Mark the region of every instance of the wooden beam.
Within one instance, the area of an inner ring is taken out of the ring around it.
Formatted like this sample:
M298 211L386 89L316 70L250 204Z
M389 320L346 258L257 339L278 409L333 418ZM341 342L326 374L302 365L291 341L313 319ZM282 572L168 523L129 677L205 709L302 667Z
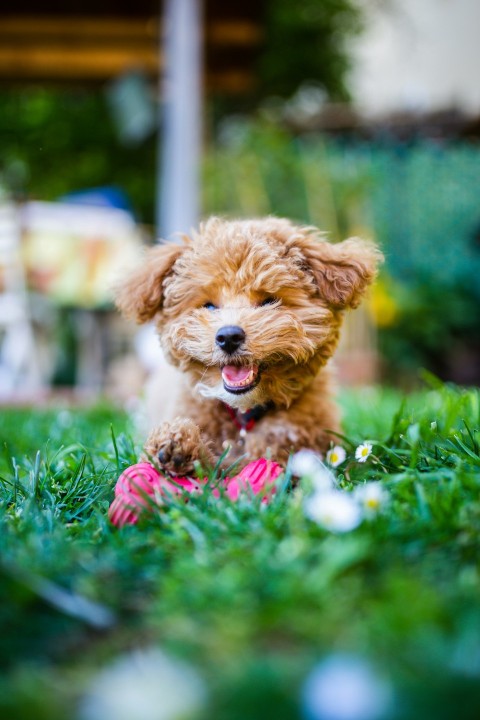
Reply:
M229 70L219 71L212 70L205 75L206 87L209 92L224 93L244 93L252 90L255 86L255 78L251 72L239 70Z
M18 17L12 16L0 17L0 80L59 81L105 81L134 68L141 68L150 76L157 77L159 72L158 44L160 36L159 25L155 17L142 19L75 17ZM230 48L238 54L255 46L261 40L261 32L255 23L248 21L223 20L209 22L206 27L206 43L207 59L213 50L226 51ZM206 72L206 86L214 91L240 93L252 88L253 78L248 68L244 69L238 55L232 54L225 66L210 59Z
M260 27L253 22L243 21L214 21L207 24L205 33L207 44L215 45L252 46L258 45L263 40L263 33Z
M83 40L91 38L106 37L121 39L128 38L144 39L149 38L155 42L158 37L158 23L155 17L140 19L112 17L76 17L13 16L0 16L0 37L14 39L47 37L53 39L79 38Z
M59 79L67 78L92 80L107 79L133 68L142 68L148 73L154 75L158 74L158 52L148 48L95 47L43 46L38 45L24 48L0 46L0 78Z
M10 16L0 17L0 41L12 41L26 43L33 40L46 39L55 42L64 42L68 39L88 43L99 38L107 38L111 41L123 42L146 41L157 42L161 31L156 17L138 19L77 17L77 18L58 17ZM260 26L250 21L238 20L215 20L207 23L205 30L206 44L245 46L258 45L261 41L263 36Z

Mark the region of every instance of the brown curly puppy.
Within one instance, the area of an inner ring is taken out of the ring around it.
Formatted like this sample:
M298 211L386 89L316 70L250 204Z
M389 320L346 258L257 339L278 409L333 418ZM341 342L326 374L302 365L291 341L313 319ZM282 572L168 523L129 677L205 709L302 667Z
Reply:
M373 281L381 255L372 244L355 238L332 245L314 228L296 226L286 220L270 217L262 220L232 221L210 218L191 238L185 237L182 245L164 244L149 250L144 265L129 277L118 293L117 304L125 315L143 323L154 319L166 357L177 370L163 368L156 405L159 427L153 430L145 447L146 454L156 456L165 470L179 474L191 474L194 461L213 462L229 444L232 448L227 462L246 454L248 460L263 456L269 448L273 459L284 462L290 453L306 447L324 453L332 438L331 431L339 431L338 411L333 400L327 363L336 348L344 310L357 307L368 285Z

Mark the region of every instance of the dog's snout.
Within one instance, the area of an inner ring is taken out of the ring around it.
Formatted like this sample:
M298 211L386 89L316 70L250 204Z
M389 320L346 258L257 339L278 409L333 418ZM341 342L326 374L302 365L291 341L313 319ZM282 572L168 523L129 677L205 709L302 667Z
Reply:
M231 354L237 350L245 340L246 336L244 330L238 326L224 326L217 331L215 339L216 344L226 353Z

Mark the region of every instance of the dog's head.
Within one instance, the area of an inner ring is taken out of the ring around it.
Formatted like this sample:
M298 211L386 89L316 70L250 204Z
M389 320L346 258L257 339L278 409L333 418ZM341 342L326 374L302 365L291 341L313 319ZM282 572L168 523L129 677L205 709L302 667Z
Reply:
M117 302L123 313L142 323L154 319L158 328L163 348L172 362L191 374L200 392L242 410L271 401L280 406L287 406L311 380L331 356L337 344L343 311L358 305L365 290L374 278L382 254L370 243L354 238L335 245L330 244L314 229L295 226L288 221L274 218L248 221L228 221L212 218L202 225L199 231L181 245L165 244L150 250L143 266L129 278L119 291Z

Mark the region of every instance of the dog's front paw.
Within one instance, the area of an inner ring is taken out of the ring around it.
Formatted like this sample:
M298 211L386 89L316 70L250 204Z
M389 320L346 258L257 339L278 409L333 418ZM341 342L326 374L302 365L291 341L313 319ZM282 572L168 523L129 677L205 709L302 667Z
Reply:
M199 427L192 420L178 418L171 422L165 422L151 432L144 447L144 453L146 457L158 463L163 470L170 474L181 476L193 475L196 461L205 462L211 462L211 456L203 441Z

